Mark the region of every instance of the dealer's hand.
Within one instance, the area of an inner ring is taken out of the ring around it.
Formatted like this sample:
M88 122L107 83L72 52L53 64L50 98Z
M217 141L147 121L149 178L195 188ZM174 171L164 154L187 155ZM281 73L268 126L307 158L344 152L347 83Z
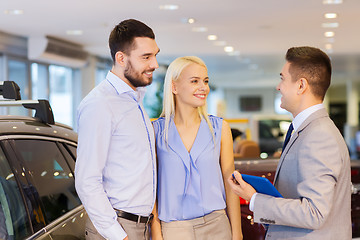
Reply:
M228 177L228 182L234 193L241 197L242 198L247 201L250 201L251 198L256 191L251 185L247 183L243 180L241 175L238 171L234 171L233 175L235 176L235 180L231 174L229 178Z

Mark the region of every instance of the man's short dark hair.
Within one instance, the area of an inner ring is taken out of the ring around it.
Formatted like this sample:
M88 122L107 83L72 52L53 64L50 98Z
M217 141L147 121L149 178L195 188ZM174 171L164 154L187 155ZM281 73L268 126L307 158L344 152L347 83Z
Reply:
M285 59L290 63L289 71L294 81L295 81L301 78L306 78L310 86L311 92L317 97L324 99L326 92L330 85L331 79L331 75L332 71L331 62L328 56L322 51L320 49L306 46L302 47L295 47L288 49Z
M131 51L135 48L134 39L137 37L147 37L155 40L155 36L151 28L142 22L134 19L129 19L123 21L116 25L110 34L109 39L109 46L112 59L115 64L115 54L119 51L129 55Z

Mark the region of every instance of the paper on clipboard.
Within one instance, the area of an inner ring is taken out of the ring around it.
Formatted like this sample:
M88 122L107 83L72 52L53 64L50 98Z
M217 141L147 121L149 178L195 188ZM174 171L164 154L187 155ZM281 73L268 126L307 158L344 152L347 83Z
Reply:
M241 174L242 177L244 181L248 183L259 193L270 195L276 197L282 197L282 196L274 186L267 178L263 177L253 176L254 175Z

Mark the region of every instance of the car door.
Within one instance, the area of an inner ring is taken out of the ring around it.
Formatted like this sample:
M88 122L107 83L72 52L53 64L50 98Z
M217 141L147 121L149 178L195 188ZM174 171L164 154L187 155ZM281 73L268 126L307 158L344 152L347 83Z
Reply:
M10 141L10 144L22 169L24 169L24 174L27 179L28 184L36 196L43 214L46 226L38 231L31 239L42 239L46 236L51 235L52 239L84 239L84 232L85 220L87 216L76 193L75 189L73 168L75 160L72 155L64 145L66 140L38 136L35 138L17 138ZM66 143L73 147L74 143Z

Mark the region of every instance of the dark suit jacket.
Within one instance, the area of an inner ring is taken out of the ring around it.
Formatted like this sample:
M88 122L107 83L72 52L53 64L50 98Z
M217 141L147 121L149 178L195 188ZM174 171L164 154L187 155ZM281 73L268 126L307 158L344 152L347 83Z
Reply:
M280 159L275 176L274 184L284 198L277 198L261 194L256 195L254 206L254 218L255 222L270 224L267 233L266 239L312 239L320 240L324 239L344 240L351 239L351 179L350 160L347 147L340 133L328 115L325 109L320 109L309 116L293 134Z

